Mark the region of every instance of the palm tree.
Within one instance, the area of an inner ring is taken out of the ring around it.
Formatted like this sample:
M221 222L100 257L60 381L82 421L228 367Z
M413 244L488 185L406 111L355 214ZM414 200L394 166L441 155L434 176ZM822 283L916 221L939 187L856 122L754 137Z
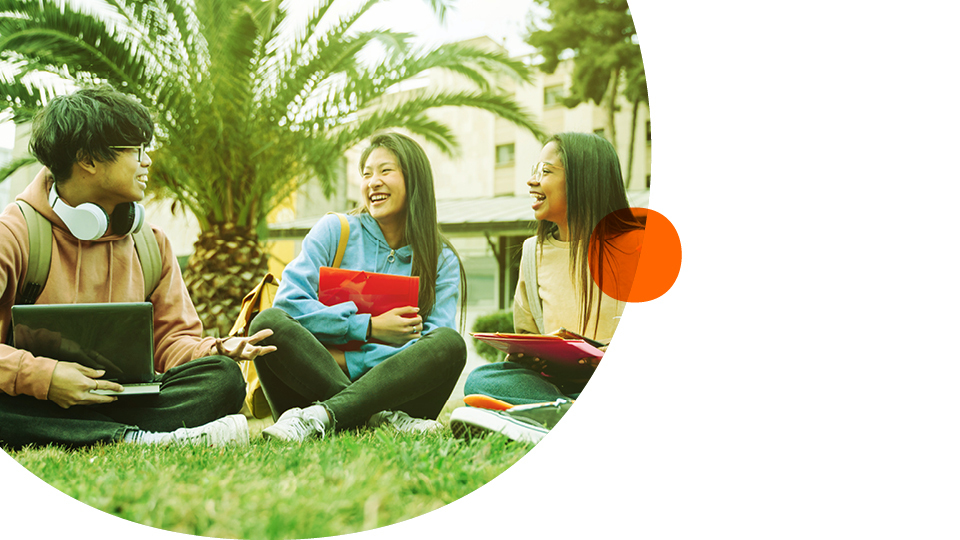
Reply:
M267 257L257 236L269 210L309 180L318 180L328 194L334 189L336 169L344 152L382 128L403 127L450 154L458 145L450 129L427 115L428 110L452 105L484 109L542 137L538 124L514 102L497 92L496 79L505 75L530 82L529 68L503 54L453 44L431 49L414 49L411 35L388 30L352 31L358 21L380 0L365 0L353 11L335 20L329 13L336 0L318 0L304 19L290 17L291 0L102 0L99 11L78 11L69 4L31 0L0 0L0 59L18 71L15 78L0 75L0 85L13 109L37 107L46 99L47 86L31 76L45 73L78 82L108 81L154 109L160 147L152 155L151 196L171 198L197 216L201 232L184 278L206 328L225 332L236 315L240 299L266 271ZM432 88L399 94L391 90L435 68L459 74L458 89ZM427 0L441 18L450 0ZM363 60L380 51L377 62Z

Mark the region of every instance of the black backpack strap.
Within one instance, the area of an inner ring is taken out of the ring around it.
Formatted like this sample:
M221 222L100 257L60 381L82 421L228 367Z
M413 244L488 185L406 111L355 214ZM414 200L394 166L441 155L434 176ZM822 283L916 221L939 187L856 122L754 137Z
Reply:
M20 285L16 300L16 304L34 304L44 288L49 274L52 251L52 226L50 222L25 201L17 200L16 203L23 214L28 227L28 255L26 276L24 282ZM159 283L162 271L162 259L158 243L151 227L147 226L132 235L144 275L145 298L147 302Z
M132 235L135 243L135 248L141 263L144 279L145 297L145 301L149 301L150 297L157 286L161 278L162 268L162 260L158 242L152 229L149 225L145 224L141 229Z
M25 218L28 230L28 252L27 271L24 281L19 288L16 301L17 304L34 304L44 288L49 273L52 250L52 227L50 222L25 201L17 200L17 204Z

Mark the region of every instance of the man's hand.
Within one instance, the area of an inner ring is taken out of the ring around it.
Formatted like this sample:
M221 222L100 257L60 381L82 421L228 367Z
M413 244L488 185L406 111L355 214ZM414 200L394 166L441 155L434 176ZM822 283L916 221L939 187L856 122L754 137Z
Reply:
M48 399L65 409L75 405L84 405L114 402L118 397L94 394L90 391L100 389L107 390L122 391L123 387L117 383L98 379L104 375L104 370L95 370L76 363L68 362L58 362L53 372L48 394Z
M108 369L118 375L124 372L114 363L96 351L83 349L76 343L67 339L62 339L60 349L60 351L64 358L70 358L79 359L81 363L94 369Z
M235 337L224 340L217 340L212 350L212 354L226 356L238 361L252 361L259 356L272 352L276 350L276 346L271 345L267 346L256 346L257 343L273 334L272 329L264 329L251 336L243 337Z
M400 346L413 339L420 338L423 327L423 320L418 314L419 308L407 306L393 309L371 319L372 328L371 337L388 344Z

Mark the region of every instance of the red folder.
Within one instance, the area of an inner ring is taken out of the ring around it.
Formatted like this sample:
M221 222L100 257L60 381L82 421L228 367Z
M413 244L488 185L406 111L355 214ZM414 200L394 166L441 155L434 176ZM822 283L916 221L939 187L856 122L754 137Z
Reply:
M419 277L406 276L324 267L320 267L318 298L321 303L330 306L353 300L359 312L376 316L395 308L408 306L417 307L419 291Z
M419 277L397 275L324 267L320 267L319 272L318 300L325 305L330 306L353 300L358 308L358 312L375 316L399 307L418 307ZM345 351L359 350L363 343L362 341L351 341L344 344L336 345L335 348Z
M472 336L485 342L497 349L512 355L522 353L526 356L536 357L549 362L571 367L580 366L579 360L586 358L603 358L604 352L580 339L565 339L561 337L552 335L491 333L473 333Z

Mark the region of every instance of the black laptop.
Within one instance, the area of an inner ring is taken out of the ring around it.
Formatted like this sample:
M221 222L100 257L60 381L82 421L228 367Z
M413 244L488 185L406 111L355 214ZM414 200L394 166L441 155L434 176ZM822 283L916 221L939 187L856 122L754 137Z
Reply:
M16 305L12 307L12 324L13 346L30 352L34 355L72 362L107 371L102 378L124 385L124 392L98 390L93 392L108 395L159 394L160 381L156 379L153 358L153 305L147 302L131 303Z

